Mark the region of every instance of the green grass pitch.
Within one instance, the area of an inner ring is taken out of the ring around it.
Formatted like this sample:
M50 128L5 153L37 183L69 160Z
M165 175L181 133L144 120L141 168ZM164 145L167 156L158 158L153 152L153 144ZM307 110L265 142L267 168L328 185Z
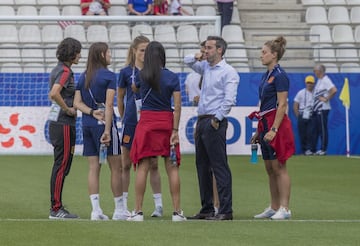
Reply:
M167 246L184 245L188 246L217 245L225 246L240 245L360 245L360 159L337 156L294 156L287 163L292 183L290 206L293 217L288 221L253 220L252 216L265 208L269 202L269 196L266 173L261 159L258 164L250 164L248 156L229 156L229 161L232 172L234 221L219 222L211 221L189 221L178 223L171 222L172 208L168 188L168 182L164 167L163 160L159 159L162 183L164 210L164 218L151 218L150 215L154 207L150 185L147 186L144 203L145 222L141 223L120 221L93 222L89 220L91 207L87 191L87 160L81 156L75 156L70 174L66 179L63 195L64 204L72 212L79 214L82 219L75 221L51 221L47 219L49 214L49 182L52 165L52 156L0 156L0 246L35 245L135 245L152 245ZM181 202L185 215L191 215L199 211L200 205L194 155L184 155L180 169L181 183ZM108 167L104 165L101 175L101 205L106 215L112 216L114 204L110 189L109 172ZM134 172L131 172L131 184L129 192L129 210L134 207Z

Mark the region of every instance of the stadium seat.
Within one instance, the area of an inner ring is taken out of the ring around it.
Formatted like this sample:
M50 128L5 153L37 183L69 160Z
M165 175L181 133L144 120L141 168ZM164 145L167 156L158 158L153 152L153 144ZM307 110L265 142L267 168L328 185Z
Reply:
M152 41L154 40L153 35L153 31L151 26L147 24L138 24L132 27L132 40L136 37L140 35L142 35L148 37L150 41Z
M180 25L177 30L176 36L178 43L181 47L195 47L199 46L199 42L200 44L198 37L197 28L193 25Z
M306 9L305 19L306 23L311 24L327 24L328 22L326 11L324 7L318 6L311 6Z
M343 73L359 73L360 71L360 65L357 63L344 63L340 65L340 72Z
M315 5L319 6L324 5L324 4L323 0L302 0L301 3L302 1L302 5L306 6L310 6L312 5L317 6Z
M15 16L15 11L13 7L9 6L0 6L0 16Z
M227 62L232 63L247 62L248 60L245 48L231 48L231 47L227 49L225 53L225 58Z
M46 63L45 66L45 72L47 73L51 73L51 72L56 65L57 65L57 61L56 63Z
M240 63L232 62L229 64L235 68L237 72L243 73L247 73L251 71L250 70L248 63Z
M19 41L18 37L18 33L17 29L15 25L0 25L0 33L7 34L5 35L0 35L0 43L18 43Z
M154 31L154 40L155 40L161 43L166 47L176 47L176 41L177 43L176 37L175 30L173 26L172 25L162 24L160 25L156 25Z
M60 16L60 11L58 7L56 6L44 6L40 8L39 13L40 16Z
M200 42L201 42L207 39L208 36L212 35L216 35L216 33L214 25L201 25L199 31L199 38Z
M59 5L59 1L57 0L37 0L37 5L57 5L55 6Z
M235 7L233 9L232 18L230 24L239 24L241 23L239 14L239 10Z
M45 63L56 63L58 61L56 57L56 52L57 46L51 45L45 45L44 49L44 53Z
M194 14L195 16L195 14L194 10L192 6L182 6L182 8L186 10L189 14L193 16Z
M215 7L211 6L200 6L196 9L195 13L197 13L194 15L199 16L216 16L216 11Z
M88 27L87 32L87 40L89 43L100 42L105 42L105 43L109 42L108 33L108 32L107 28L103 25L92 25Z
M183 61L180 61L179 54L179 50L175 48L168 48L165 50L166 54L166 61L172 63L178 63Z
M11 63L15 62L16 63L20 63L21 61L20 51L18 45L14 44L4 44L0 45L1 54L0 58L0 62L7 63Z
M243 43L245 42L243 37L243 33L241 27L238 25L225 25L222 30L222 36L223 38L229 45Z
M115 5L126 6L128 2L127 0L111 0L111 4L112 6L109 10Z
M216 3L215 1L211 0L192 0L193 5L196 6L203 5L208 6L215 5Z
M112 25L110 28L110 42L114 45L118 46L119 45L128 46L132 41L131 35L130 33L130 29L128 25Z
M82 15L80 6L68 5L69 6L64 6L62 9L62 15L65 16L80 16Z
M79 1L69 0L59 0L59 4L63 6L72 5L79 5Z
M327 74L328 73L338 73L339 71L339 69L337 65L335 64L337 63L321 63L325 66Z
M324 0L324 4L327 5L346 5L346 4L345 0Z
M28 63L23 65L23 72L26 73L45 73L45 68L43 63Z
M43 43L59 43L63 38L63 31L59 25L44 25L41 31L42 35L42 39Z
M86 69L86 64L85 62L81 62L81 63L73 65L72 67L71 65L71 68L74 74L75 73L83 73Z
M21 58L23 63L31 63L29 62L43 63L44 61L43 49L41 48L40 44L25 44L21 49Z
M360 26L356 26L355 29L354 34L355 38L355 42L358 43L360 43Z
M182 7L193 6L193 0L181 0L181 3Z
M82 25L74 24L66 27L64 31L64 38L71 37L75 38L76 39L82 43L86 43L87 42L84 28Z
M14 1L12 0L1 0L0 3L0 5L8 5L6 6L12 5L10 6L14 5Z
M335 50L331 44L321 44L313 47L313 57L314 61L319 62L336 62L336 57Z
M112 51L112 56L113 62L119 65L120 66L116 66L120 69L122 67L124 67L127 57L128 49L117 47L119 48L113 48Z
M177 63L167 62L165 67L171 71L175 73L179 73L183 72L182 69L181 64Z
M19 30L19 42L22 43L41 43L41 33L38 25L22 25Z
M22 73L22 68L20 64L18 63L6 63L2 64L0 71L2 73Z
M309 38L310 42L315 43L332 43L332 39L330 29L327 25L312 25L310 29Z
M341 44L337 46L336 53L336 57L338 62L359 62L359 60L358 51L354 45L355 44Z
M19 6L19 8L17 10L17 15L20 16L37 16L38 14L37 9L33 6Z
M350 19L348 10L346 7L342 6L336 6L334 7L330 7L328 11L328 20L330 24L348 24L350 23Z
M353 33L352 29L350 25L336 25L333 27L332 34L332 38L334 43L351 43L355 42Z
M127 16L127 11L125 7L123 6L111 6L108 10L109 17L110 16Z
M37 0L14 0L14 4L17 5L29 5L33 6L37 4L36 1Z
M350 15L351 23L355 24L359 24L360 22L360 6L355 6L357 7L352 7L350 13Z
M360 0L347 0L347 4L350 5L360 5Z

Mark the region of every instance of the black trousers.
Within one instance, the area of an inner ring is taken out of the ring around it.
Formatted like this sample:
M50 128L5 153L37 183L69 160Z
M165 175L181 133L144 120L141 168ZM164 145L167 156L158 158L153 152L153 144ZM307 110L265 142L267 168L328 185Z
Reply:
M211 125L211 118L198 119L196 130L195 140L196 154L196 165L199 184L201 203L202 207L199 213L209 213L214 211L213 202L213 181L212 176L215 176L220 203L219 214L227 214L232 213L232 177L227 158L226 145L226 132L228 124L227 119L222 120L220 123L219 129L215 130Z
M316 123L316 121L315 116L311 115L309 119L304 119L302 115L303 114L299 114L297 124L298 122L298 131L301 145L301 149L304 154L306 150L311 150L312 152L316 152L316 141L314 141L314 134L315 134L314 130Z
M314 125L314 136L313 141L316 145L320 137L320 150L325 151L327 151L328 143L328 117L330 110L321 110L317 112L314 112L315 120L316 121Z
M76 131L75 126L58 124L53 122L49 123L49 132L51 143L54 149L54 161L51 176L50 183L51 205L52 210L56 211L63 206L62 201L62 192L64 184L65 177L69 174L73 157L75 147Z
M229 25L231 21L233 12L233 2L224 2L226 3L221 2L217 2L217 5L219 13L221 17L221 30L225 25Z

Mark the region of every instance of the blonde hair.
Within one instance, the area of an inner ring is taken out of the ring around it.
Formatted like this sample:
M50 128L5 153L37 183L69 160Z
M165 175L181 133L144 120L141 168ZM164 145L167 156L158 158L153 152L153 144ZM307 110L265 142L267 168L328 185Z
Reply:
M272 40L267 41L264 45L270 48L271 52L274 53L276 52L277 54L277 60L279 61L283 56L285 52L286 48L287 41L286 40L283 36L278 36L278 37Z
M148 43L151 41L146 37L141 35L139 36L138 36L134 39L129 48L128 51L127 57L125 65L127 66L129 65L132 67L136 66L135 65L135 56L134 49L137 49L140 44L144 43Z

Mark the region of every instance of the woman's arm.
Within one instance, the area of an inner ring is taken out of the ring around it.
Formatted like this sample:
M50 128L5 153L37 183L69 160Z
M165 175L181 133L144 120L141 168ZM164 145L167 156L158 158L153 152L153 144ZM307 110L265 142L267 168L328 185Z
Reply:
M118 87L117 93L118 91L117 100L118 109L120 117L121 118L123 118L124 114L124 108L125 110L124 103L124 99L126 91L126 90L127 89L123 88Z
M181 92L179 91L175 91L173 92L174 106L174 110L173 115L174 113L173 125L173 129L170 141L170 144L178 144L179 142L179 136L178 134L179 126L181 111Z
M68 107L60 94L63 87L62 85L58 84L54 84L51 89L49 93L49 96L50 100L54 101L60 106L62 110L66 112L67 115L71 116L75 116L76 114L76 108L72 107Z
M115 94L115 90L111 89L107 89L106 93L105 112L105 129L100 141L102 142L100 143L110 143L111 139L111 131L113 112L113 105Z

